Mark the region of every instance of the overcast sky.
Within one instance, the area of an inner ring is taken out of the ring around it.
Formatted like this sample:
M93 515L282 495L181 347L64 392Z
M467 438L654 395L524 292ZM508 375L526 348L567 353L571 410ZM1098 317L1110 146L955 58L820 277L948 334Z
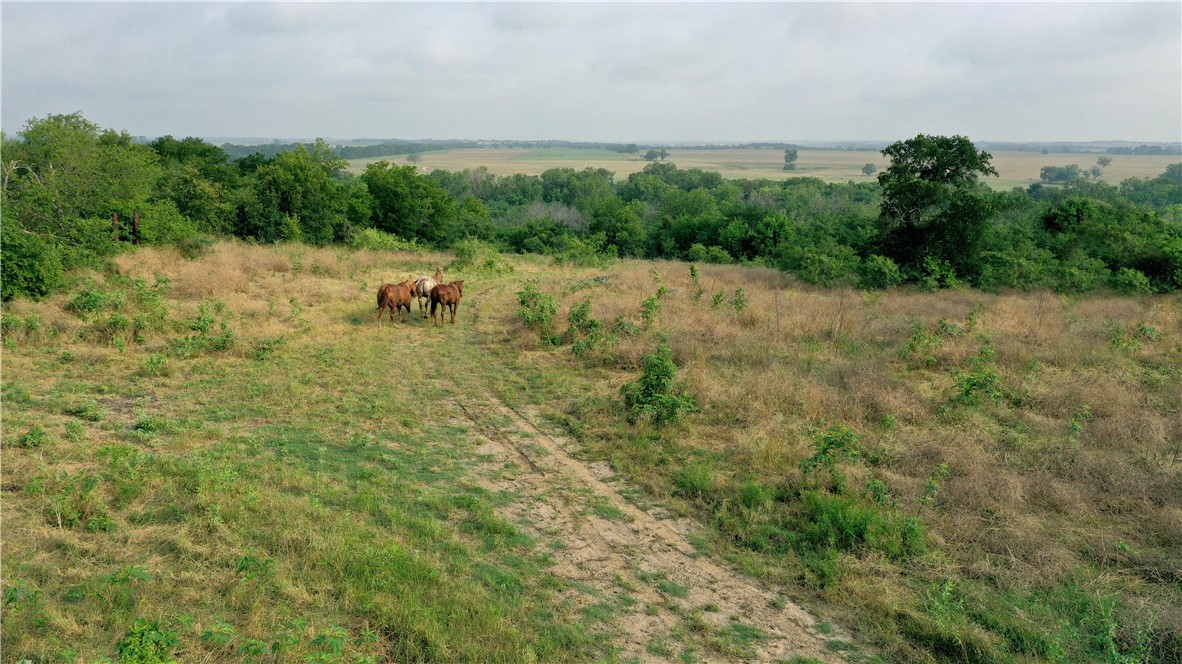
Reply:
M587 141L735 141L896 140L920 134L965 134L975 141L1097 140L1182 141L1182 3L657 3L433 3L22 3L2 2L2 126L7 133L17 133L30 118L77 111L100 126L139 135L184 137L557 139Z

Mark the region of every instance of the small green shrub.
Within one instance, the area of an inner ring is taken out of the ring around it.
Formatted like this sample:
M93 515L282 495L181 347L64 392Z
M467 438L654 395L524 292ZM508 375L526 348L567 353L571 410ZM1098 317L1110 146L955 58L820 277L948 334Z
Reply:
M644 356L642 374L639 380L627 383L621 387L629 421L634 423L643 416L651 417L655 424L661 425L675 421L682 413L691 412L696 409L696 404L691 396L674 394L674 384L677 368L674 362L671 348L666 344L661 344L655 353Z
M960 287L961 283L951 265L945 260L928 256L924 258L921 274L918 280L920 287L927 291L932 292L943 288L950 289L956 289Z
M1004 386L1001 376L990 363L981 360L979 355L974 361L974 366L969 372L958 372L956 379L957 394L953 398L953 402L970 406L978 405L983 401L1000 403L1007 398L1008 392Z
M528 329L536 330L543 342L550 343L557 343L557 338L554 331L554 325L558 310L554 296L541 292L538 280L529 280L524 283L522 289L517 292L519 307L518 314Z
M668 291L661 285L656 294L648 298L642 303L641 308L642 328L646 330L651 328L658 318L662 308L661 303L661 299Z
M692 262L689 267L691 285L690 292L690 299L696 302L700 300L704 292L700 282L700 274L697 266Z
M37 448L43 446L48 440L48 435L40 425L35 425L28 431L17 438L14 442L15 446L19 448Z
M182 645L175 630L161 626L159 622L137 619L117 646L118 664L170 664L175 661L174 654Z
M858 457L859 436L847 427L839 425L813 435L813 454L801 462L800 469L806 481L811 481L812 486L820 487L819 475L823 473L828 475L834 489L840 491L845 486L845 477L838 467L839 462L844 459L853 460Z
M736 289L730 301L730 305L734 309L736 313L740 313L747 308L748 302L746 292L744 288L741 287Z
M713 469L708 463L696 462L683 467L674 473L673 478L674 492L678 495L688 498L699 500L708 500L714 496L716 489L716 482Z

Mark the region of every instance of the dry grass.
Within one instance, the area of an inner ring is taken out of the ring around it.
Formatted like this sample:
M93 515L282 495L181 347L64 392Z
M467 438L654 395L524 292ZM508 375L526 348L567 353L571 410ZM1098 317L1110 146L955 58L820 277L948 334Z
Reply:
M772 486L800 481L799 463L811 454L814 433L840 423L859 433L869 465L852 465L845 471L852 487L875 477L885 482L898 504L914 514L933 468L945 463L951 471L925 515L931 539L948 558L945 573L919 573L920 578L952 574L974 579L992 579L998 588L1049 590L1096 575L1090 582L1122 596L1146 616L1163 616L1176 601L1182 534L1177 505L1182 504L1182 334L1178 296L1062 298L1048 293L992 295L973 291L864 293L811 288L772 270L701 265L702 299L693 302L688 267L680 263L625 262L610 270L613 286L592 292L593 315L609 323L618 316L638 322L641 302L662 287L667 289L655 334L670 341L679 369L679 379L701 408L668 438L681 449L710 451L731 462L717 469L718 481L735 485L749 476ZM982 347L993 348L992 365L1008 396L959 406L957 378L970 372ZM633 378L655 341L644 336L621 339L604 395ZM880 590L875 579L854 573L835 594L848 609ZM738 313L729 303L738 287L745 290L748 308ZM917 330L933 341L906 352ZM562 311L585 291L564 299L555 287ZM720 307L710 305L715 292L724 294Z

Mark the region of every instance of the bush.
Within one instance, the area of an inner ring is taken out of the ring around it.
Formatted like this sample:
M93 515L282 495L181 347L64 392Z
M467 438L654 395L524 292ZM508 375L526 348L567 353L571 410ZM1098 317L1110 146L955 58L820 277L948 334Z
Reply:
M544 342L549 343L557 343L557 338L554 332L554 323L557 316L558 308L554 296L540 292L537 280L528 280L517 294L520 308L518 314L527 328L537 331Z
M502 261L500 253L494 245L476 238L467 238L454 243L451 248L454 254L455 258L448 267L455 270L483 271L492 273L511 272L513 268Z
M885 289L899 285L903 279L899 266L890 258L878 255L871 255L862 262L858 269L858 287L865 289Z
M639 380L624 384L621 388L628 414L629 421L635 423L641 416L649 416L658 426L675 421L683 412L690 412L696 409L696 404L692 397L685 395L674 395L673 390L677 367L673 360L672 351L668 344L661 344L655 353L644 356L642 374Z
M800 278L807 283L828 286L832 286L850 282L856 278L859 270L860 259L851 247L842 244L822 247L808 247L801 250L795 262L795 270Z
M19 296L39 299L48 295L64 285L64 269L61 252L56 245L40 236L17 228L11 228L11 224L4 223L0 242L3 246L3 259L0 263L0 297L4 302Z
M699 243L695 243L690 248L687 255L690 261L720 264L730 264L735 262L731 256L724 248L717 246L713 246L707 247Z
M380 251L406 251L415 252L423 250L412 240L407 240L395 235L373 228L366 228L355 232L349 242L349 246L354 249L360 249Z
M1110 272L1101 260L1077 255L1069 259L1062 261L1056 276L1056 290L1065 293L1084 293L1093 291L1110 280Z
M1154 292L1152 286L1148 277L1138 270L1126 267L1119 270L1111 279L1111 284L1115 289L1124 293L1133 294L1146 294Z

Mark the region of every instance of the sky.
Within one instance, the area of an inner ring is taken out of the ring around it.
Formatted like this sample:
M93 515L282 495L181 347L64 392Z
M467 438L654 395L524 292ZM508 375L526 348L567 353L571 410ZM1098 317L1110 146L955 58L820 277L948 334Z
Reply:
M158 2L106 3L4 2L1 6L0 122L5 133L16 134L30 119L79 111L97 125L141 136L210 137L556 140L624 142L893 141L924 134L965 135L976 141L1182 141L1182 2L809 3L391 3L204 3Z

